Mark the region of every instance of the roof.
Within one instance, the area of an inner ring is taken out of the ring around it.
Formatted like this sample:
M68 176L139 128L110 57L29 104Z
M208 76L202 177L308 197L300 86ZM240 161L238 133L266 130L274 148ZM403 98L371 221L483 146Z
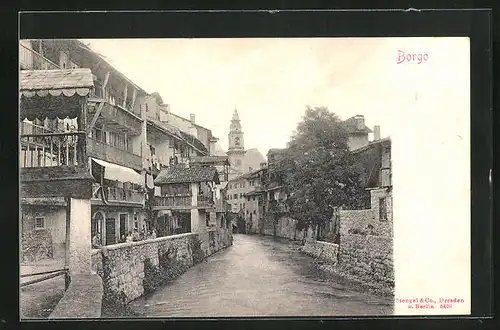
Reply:
M180 132L184 140L186 140L186 142L203 153L208 154L208 151L204 144L197 138L194 136L185 132L181 131Z
M391 143L390 137L387 137L385 138L369 142L369 144L365 146L358 148L352 151L350 153L357 154L367 150L368 149L372 148L377 145L382 144L386 144L390 145Z
M76 93L80 96L86 96L94 86L93 80L93 76L90 69L86 68L78 68L76 69L54 70L22 70L19 75L20 91L23 96L27 97L31 97L36 94L39 96L45 96L49 94L53 96L58 96L62 93L66 96L72 96Z
M212 155L210 156L196 156L191 158L191 162L193 163L212 164L222 164L229 165L229 163L228 156L216 156Z
M236 109L235 109L233 113L232 120L233 121L240 121L238 113Z
M172 166L165 169L161 170L154 182L156 186L157 185L175 183L208 182L213 181L219 184L219 180L216 168L211 166L209 167L200 166L196 167L190 167Z
M234 182L242 179L249 178L266 169L266 167L262 168L260 168L256 170L250 171L252 172L245 173L237 177L236 177L229 181L230 182Z
M159 130L172 136L175 137L180 140L184 140L180 130L176 127L169 124L165 123L152 119L147 119L147 123Z
M357 119L356 121L357 116L355 116L348 119L343 122L346 127L347 132L350 133L364 133L369 134L367 133L372 133L372 130L366 126L365 125L363 129L358 129L357 124Z
M62 41L69 45L73 46L73 47L81 50L82 49L86 51L98 59L99 62L104 64L107 66L116 74L139 91L145 94L149 94L145 90L136 84L126 76L120 71L113 66L104 56L100 54L91 47L80 40L70 39L63 39Z

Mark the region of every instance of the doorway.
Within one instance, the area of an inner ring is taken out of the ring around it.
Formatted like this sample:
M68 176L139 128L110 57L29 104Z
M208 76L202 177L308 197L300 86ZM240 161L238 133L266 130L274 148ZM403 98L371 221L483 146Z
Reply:
M115 219L113 218L107 218L106 221L106 245L109 245L117 243L116 242L115 221Z
M127 234L128 214L120 214L119 216L120 224L119 222L120 241L122 241L124 242L127 235Z

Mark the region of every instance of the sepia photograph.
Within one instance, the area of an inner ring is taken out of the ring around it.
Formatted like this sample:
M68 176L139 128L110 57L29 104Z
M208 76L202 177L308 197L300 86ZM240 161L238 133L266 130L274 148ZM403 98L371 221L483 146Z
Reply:
M470 314L470 59L468 38L249 38L21 39L19 43L20 320L47 319L172 318L319 316L377 316L441 314L462 315Z

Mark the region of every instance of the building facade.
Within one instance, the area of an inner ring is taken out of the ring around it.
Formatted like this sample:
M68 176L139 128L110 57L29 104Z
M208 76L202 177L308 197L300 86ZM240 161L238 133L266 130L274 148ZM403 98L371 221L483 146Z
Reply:
M154 186L154 180L163 169L180 164L188 164L191 158L210 155L210 149L216 140L211 131L195 123L194 115L186 119L171 113L168 106L143 90L79 40L24 40L20 41L21 96L20 138L21 196L21 223L23 259L35 260L52 257L61 257L67 250L67 225L70 207L67 196L72 195L80 188L87 192L87 185L57 184L65 178L80 175L81 182L91 182L84 200L89 200L89 233L85 237L88 243L95 234L100 233L102 245L121 243L132 230L145 234L149 231L148 211L146 203L150 195L162 196L161 187ZM34 173L57 172L49 179L42 181L36 177ZM65 173L75 167L79 172ZM35 182L46 182L44 187Z

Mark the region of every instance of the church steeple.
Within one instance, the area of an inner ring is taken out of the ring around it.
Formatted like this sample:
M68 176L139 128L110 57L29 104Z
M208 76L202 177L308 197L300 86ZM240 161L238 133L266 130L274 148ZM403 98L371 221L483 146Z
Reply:
M243 133L240 119L237 110L235 109L232 117L228 137L228 141L229 151L244 151L244 146Z
M244 141L244 136L239 116L237 110L235 109L231 120L228 137L228 154L230 165L235 176L242 174L244 171L245 166L244 161L245 156Z

